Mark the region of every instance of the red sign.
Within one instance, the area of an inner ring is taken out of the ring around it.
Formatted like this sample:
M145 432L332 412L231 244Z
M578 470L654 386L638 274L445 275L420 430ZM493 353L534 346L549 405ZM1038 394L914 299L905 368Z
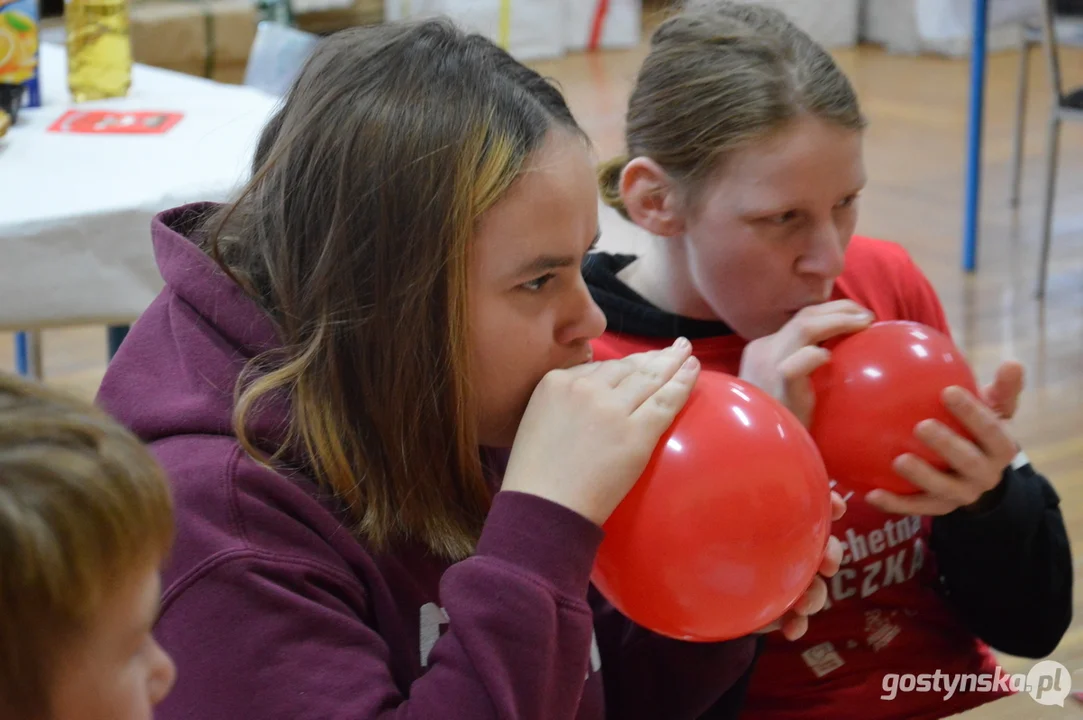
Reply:
M183 117L183 113L146 111L85 111L71 110L56 120L49 128L49 132L87 134L160 134L170 131Z

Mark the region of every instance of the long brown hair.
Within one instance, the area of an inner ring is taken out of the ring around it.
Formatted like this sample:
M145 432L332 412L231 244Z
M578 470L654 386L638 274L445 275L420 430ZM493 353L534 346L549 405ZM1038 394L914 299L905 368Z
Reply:
M239 200L209 220L208 251L278 322L283 348L252 362L239 383L234 428L246 450L258 457L258 438L250 437L251 417L272 396L285 394L292 410L284 448L299 447L312 474L350 508L358 536L377 549L404 537L421 543L437 554L454 559L472 553L492 497L482 470L468 360L467 260L477 221L507 190L554 125L582 135L558 90L483 37L465 34L443 21L351 29L325 39L307 63L258 142L253 179Z
M686 194L686 200L693 205L698 191L724 164L725 157L742 146L769 136L803 113L858 131L866 126L853 87L829 54L778 10L759 5L715 0L692 0L657 28L652 36L650 52L641 67L627 110L625 135L627 154L605 163L599 170L599 183L604 202L628 218L619 191L620 176L630 157L649 157L661 166Z

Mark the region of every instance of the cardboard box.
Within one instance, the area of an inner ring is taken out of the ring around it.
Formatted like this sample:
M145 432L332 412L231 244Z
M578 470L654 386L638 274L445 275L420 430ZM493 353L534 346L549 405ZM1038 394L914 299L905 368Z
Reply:
M385 20L384 0L353 0L346 7L307 11L297 10L294 22L298 28L307 32L318 34L329 34L350 27L380 24Z
M254 38L258 19L254 5L250 0L149 0L131 6L131 33L133 58L136 62L195 75L234 82L241 79Z

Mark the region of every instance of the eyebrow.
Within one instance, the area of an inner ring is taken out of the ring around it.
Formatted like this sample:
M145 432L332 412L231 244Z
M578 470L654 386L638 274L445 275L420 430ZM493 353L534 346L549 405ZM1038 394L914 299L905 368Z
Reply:
M580 260L570 255L539 255L518 268L514 277L525 277L531 275L542 274L549 271L562 268L580 265ZM596 233L589 248L588 253L596 248L601 236L600 228Z

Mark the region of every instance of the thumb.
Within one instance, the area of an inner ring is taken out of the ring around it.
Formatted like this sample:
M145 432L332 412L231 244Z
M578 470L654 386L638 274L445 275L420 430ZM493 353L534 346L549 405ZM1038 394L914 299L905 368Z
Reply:
M1003 363L997 370L993 383L985 387L982 394L984 402L996 411L1004 419L1009 419L1014 415L1018 405L1018 397L1023 390L1024 382L1024 369L1020 363L1012 361Z

